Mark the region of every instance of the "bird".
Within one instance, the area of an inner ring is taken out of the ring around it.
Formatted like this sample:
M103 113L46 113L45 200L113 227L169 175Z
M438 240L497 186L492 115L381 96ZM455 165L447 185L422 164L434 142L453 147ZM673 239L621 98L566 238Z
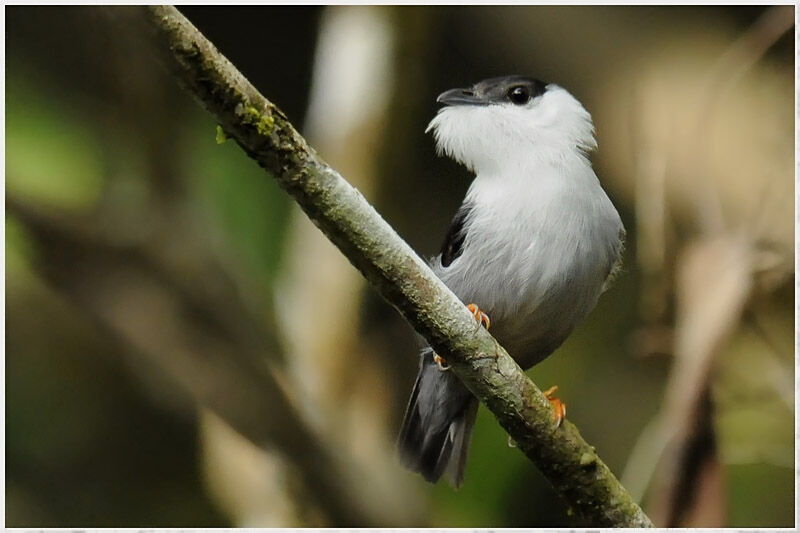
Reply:
M589 156L597 147L591 115L576 98L559 85L513 74L484 80L466 88L451 89L439 95L436 102L443 104L425 131L433 133L438 154L449 156L475 175L448 229L440 253L428 262L436 275L468 306L478 321L488 327L491 318L491 333L524 370L544 360L565 341L578 323L587 316L620 268L626 234L620 216L595 175ZM429 345L421 350L419 369L396 443L400 462L432 483L444 476L456 489L461 486L479 402Z

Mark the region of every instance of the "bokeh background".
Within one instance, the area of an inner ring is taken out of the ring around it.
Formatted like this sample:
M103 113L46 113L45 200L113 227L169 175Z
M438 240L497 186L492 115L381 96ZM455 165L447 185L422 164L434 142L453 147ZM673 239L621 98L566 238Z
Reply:
M135 7L6 7L6 457L6 525L31 527L282 526L578 526L582 525L482 406L463 487L431 486L397 466L392 447L417 367L417 342L411 328L373 292L265 173L238 148L160 65ZM570 417L659 526L791 527L795 522L794 229L794 6L647 7L183 7L179 8L265 95L282 109L325 159L356 185L421 256L433 256L469 183L468 172L436 154L424 127L436 111L436 94L492 76L519 73L558 83L574 93L594 116L600 148L592 159L629 232L624 270L591 315L557 353L528 373L542 388L558 383Z

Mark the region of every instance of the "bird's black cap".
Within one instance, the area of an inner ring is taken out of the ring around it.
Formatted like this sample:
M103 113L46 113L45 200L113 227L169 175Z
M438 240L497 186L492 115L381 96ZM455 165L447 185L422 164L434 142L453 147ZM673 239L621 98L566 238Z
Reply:
M438 96L437 102L450 106L461 105L476 105L480 106L507 103L517 105L525 105L531 100L543 94L546 90L548 84L537 79L515 75L487 79L479 82L468 88L453 89L446 91Z

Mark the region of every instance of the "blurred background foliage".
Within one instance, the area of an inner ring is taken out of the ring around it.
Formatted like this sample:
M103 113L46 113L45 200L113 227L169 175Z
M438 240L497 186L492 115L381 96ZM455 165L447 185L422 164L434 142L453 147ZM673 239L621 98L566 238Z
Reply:
M417 367L417 345L413 333L233 141L218 143L216 125L160 66L132 7L6 7L6 524L26 527L285 526L353 525L486 527L583 526L481 407L464 486L457 492L443 484L430 486L398 467L391 450ZM624 271L593 313L557 353L530 372L540 387L558 383L572 419L659 525L753 527L794 525L794 16L792 6L680 7L184 7L180 9L269 99L276 103L327 160L357 186L421 256L433 255L471 179L465 170L435 154L432 139L423 133L440 91L509 72L532 75L567 87L594 115L600 147L594 165L629 229ZM313 487L315 477L340 483L343 498Z

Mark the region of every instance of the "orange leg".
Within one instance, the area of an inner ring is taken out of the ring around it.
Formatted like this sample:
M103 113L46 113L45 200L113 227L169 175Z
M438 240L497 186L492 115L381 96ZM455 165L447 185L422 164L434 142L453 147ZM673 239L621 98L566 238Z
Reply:
M479 309L476 303L471 303L467 305L468 309L472 314L475 319L478 323L478 327L483 324L488 331L490 324L490 320L488 315Z
M556 429L560 426L563 420L566 416L566 404L553 395L559 390L557 384L544 391L544 394L552 405L554 409L554 419L556 422Z
M440 371L446 371L450 369L450 366L446 364L446 360L434 352L433 355L433 359Z

